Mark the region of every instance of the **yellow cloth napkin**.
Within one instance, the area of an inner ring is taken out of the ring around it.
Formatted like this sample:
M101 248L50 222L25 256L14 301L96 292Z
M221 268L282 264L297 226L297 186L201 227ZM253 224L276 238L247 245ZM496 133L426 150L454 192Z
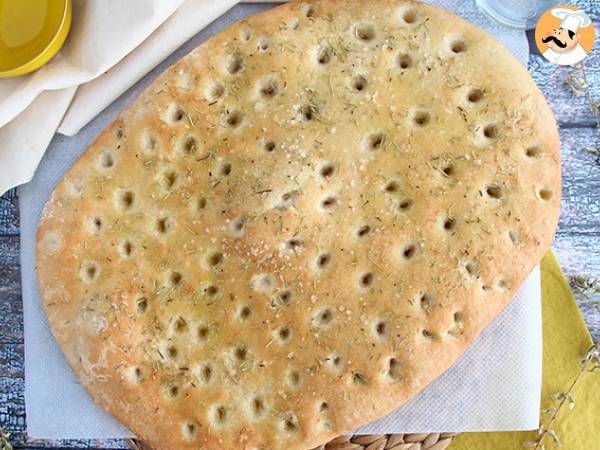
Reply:
M558 402L551 399L551 393L566 392L581 369L580 361L592 345L592 340L575 301L569 285L553 253L548 251L541 263L543 349L542 402L542 410L556 406ZM600 372L592 373L588 372L582 375L572 394L576 406L570 411L566 404L559 412L558 417L552 428L558 436L563 450L588 450L599 448L600 444ZM448 450L501 450L524 449L523 443L536 439L537 432L496 432L492 433L464 433L457 436ZM546 450L558 448L549 435L543 441ZM541 420L544 425L549 422L551 415L541 414Z

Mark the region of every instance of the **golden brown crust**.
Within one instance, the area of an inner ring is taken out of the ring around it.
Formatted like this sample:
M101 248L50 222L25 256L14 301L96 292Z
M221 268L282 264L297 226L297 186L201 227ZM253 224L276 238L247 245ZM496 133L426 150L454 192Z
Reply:
M48 202L39 226L37 257L40 289L51 327L68 360L92 398L156 449L228 448L305 449L382 416L416 394L448 368L504 306L550 245L558 220L560 200L560 161L558 133L549 106L521 64L489 35L445 11L409 1L316 0L310 3L290 3L239 23L199 47L160 76L137 101L108 128L69 171Z

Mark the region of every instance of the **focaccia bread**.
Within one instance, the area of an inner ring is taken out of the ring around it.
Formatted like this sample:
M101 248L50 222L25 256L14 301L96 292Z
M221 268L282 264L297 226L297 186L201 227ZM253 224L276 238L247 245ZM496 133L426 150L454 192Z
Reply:
M317 0L288 4L238 23L205 43L161 75L95 142L68 172L47 203L39 226L37 258L40 291L52 331L75 372L94 400L155 449L307 449L382 416L408 400L451 366L481 331L502 310L551 243L560 211L560 143L551 110L524 67L493 37L444 10L411 1Z

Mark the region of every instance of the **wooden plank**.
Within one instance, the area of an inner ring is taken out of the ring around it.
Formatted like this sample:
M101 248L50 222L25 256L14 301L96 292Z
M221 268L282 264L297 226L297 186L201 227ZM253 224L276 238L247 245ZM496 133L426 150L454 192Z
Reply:
M124 440L114 440L108 439L104 440L90 439L66 440L32 440L28 439L25 443L15 446L15 450L44 449L58 449L62 450L73 449L109 450L113 450L117 449L122 450L131 450L131 448Z
M26 449L81 449L104 450L132 450L125 440L111 439L106 439L102 440L96 439L57 440L41 440L25 439L27 440L18 441L15 450Z
M19 231L18 204L18 200L15 191L9 191L0 197L0 235L18 235Z
M560 128L563 183L562 190L562 204L561 219L559 228L562 233L581 233L600 232L600 162L597 155L592 154L584 149L594 146L600 146L600 141L593 128Z
M19 256L20 244L18 236L0 236L0 295L5 292L20 292L20 261Z
M9 342L15 343L21 341L23 332L22 321L21 282L20 278L19 245L19 236L0 236L0 343Z
M591 303L578 301L578 304L587 326L591 334L596 342L600 339L600 313L595 305Z
M6 344L10 343L15 344L23 342L23 331L22 308L21 293L0 293L0 344Z
M16 432L15 442L18 442L18 432L24 428L25 424L24 398L23 385L23 344L0 344L0 425L10 433Z
M575 275L594 278L600 278L600 233L596 234L568 234L558 233L552 247L556 254L563 270L567 276L573 276Z
M560 66L550 63L539 54L531 54L528 68L533 78L546 97L559 123L566 124L593 125L594 121L589 109L588 100L584 97L575 97L567 85L565 81L569 73L573 70L571 66ZM597 46L585 60L588 81L593 99L600 100L600 52ZM596 30L600 30L600 22L595 22ZM536 48L534 53L538 53Z

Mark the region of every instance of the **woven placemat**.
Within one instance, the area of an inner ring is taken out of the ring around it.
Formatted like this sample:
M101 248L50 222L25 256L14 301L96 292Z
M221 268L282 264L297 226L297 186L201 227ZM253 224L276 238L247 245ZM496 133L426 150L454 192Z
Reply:
M450 445L453 439L458 433L413 433L411 434L358 435L354 435L350 436L346 435L338 437L312 450L444 450ZM129 443L134 450L153 450L137 439L129 439Z

